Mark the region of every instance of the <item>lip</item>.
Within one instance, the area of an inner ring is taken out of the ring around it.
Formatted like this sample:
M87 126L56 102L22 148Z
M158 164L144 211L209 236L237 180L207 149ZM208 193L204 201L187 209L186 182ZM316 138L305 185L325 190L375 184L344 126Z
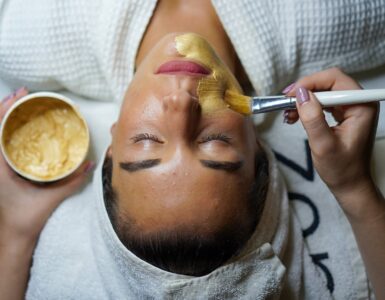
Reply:
M170 74L191 75L191 76L198 75L208 75L211 73L208 69L197 63L192 61L178 60L172 60L174 61L169 61L161 65L158 69L155 74Z

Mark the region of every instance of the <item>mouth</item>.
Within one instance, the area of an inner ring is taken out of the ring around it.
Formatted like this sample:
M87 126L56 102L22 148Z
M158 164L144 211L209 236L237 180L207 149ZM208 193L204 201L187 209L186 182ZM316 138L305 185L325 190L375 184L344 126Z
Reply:
M197 63L196 62L180 60L174 60L165 63L161 65L158 69L155 74L161 74L182 75L186 75L193 76L200 75L200 76L204 75L208 75L211 73L208 69Z

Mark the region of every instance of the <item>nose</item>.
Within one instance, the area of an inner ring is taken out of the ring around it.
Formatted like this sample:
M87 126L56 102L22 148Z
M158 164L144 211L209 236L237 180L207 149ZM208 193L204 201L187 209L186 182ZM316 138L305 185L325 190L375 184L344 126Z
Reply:
M199 103L198 98L187 91L182 89L179 89L164 97L163 107L167 120L170 124L170 128L176 133L186 136L191 136L194 132L199 120L200 116L200 107Z

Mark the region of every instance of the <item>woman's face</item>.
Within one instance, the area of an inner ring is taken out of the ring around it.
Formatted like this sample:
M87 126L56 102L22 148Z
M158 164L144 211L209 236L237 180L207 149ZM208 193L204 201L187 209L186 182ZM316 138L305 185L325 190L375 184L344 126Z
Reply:
M116 192L119 216L128 217L144 232L152 232L177 226L188 227L198 232L212 232L231 221L241 220L246 212L246 194L254 179L254 158L259 149L251 120L219 104L208 112L203 110L196 90L200 81L213 75L216 70L211 70L204 62L211 57L200 58L198 54L193 61L203 66L204 70L192 64L176 63L163 65L171 61L192 61L177 51L175 41L178 34L171 34L163 38L152 50L140 65L127 91L118 121L112 128L112 145L110 152L113 162L112 185ZM225 76L233 76L225 67ZM206 53L215 54L211 48ZM209 47L205 41L201 45ZM202 38L194 36L197 40Z

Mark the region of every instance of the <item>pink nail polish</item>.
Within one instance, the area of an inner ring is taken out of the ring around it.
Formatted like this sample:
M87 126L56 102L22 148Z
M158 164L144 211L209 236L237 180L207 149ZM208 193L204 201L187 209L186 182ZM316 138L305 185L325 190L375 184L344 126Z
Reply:
M295 86L295 83L293 83L289 85L282 90L282 93L285 94L291 91L294 86Z
M287 121L289 113L286 109L283 113L283 123L287 123Z
M309 95L308 90L303 87L300 87L296 89L296 97L298 101L301 105L309 101Z
M21 93L24 92L28 92L28 89L24 86L19 88L15 91L15 93L16 95Z

